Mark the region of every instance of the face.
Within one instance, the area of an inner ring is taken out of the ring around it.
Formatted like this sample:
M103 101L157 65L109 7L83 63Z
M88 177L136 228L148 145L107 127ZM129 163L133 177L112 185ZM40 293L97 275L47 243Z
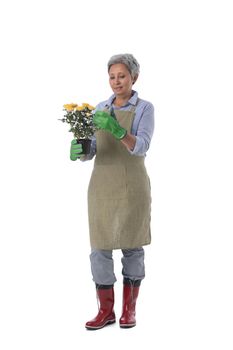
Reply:
M109 82L112 89L115 95L121 97L126 97L130 95L132 90L132 86L134 82L136 79L134 81L128 70L124 64L114 64L110 67L109 72Z

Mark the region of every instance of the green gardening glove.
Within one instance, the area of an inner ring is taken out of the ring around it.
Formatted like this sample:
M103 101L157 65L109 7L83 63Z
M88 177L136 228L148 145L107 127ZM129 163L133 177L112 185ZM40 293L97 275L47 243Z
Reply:
M78 159L83 155L85 155L81 152L83 152L82 145L83 144L77 144L77 140L75 139L74 138L71 142L70 154L70 158L72 161L76 161Z
M96 111L96 113L94 115L93 121L96 127L110 132L115 138L119 140L124 138L127 133L127 130L120 126L117 120L111 116L111 115L106 112L102 111Z

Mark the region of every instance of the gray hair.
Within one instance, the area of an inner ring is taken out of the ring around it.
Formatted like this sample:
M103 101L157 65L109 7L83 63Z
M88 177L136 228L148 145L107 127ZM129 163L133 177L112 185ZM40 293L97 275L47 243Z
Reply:
M133 78L137 77L139 74L140 70L140 66L139 64L132 54L120 54L112 56L108 62L108 73L110 68L113 64L123 64L126 66L132 77Z

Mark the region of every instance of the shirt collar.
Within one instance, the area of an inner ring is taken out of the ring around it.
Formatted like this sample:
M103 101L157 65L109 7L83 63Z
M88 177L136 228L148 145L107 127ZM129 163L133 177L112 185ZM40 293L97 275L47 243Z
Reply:
M130 104L136 106L138 98L138 93L136 91L132 90L133 94L126 104L125 103L124 107L130 105ZM113 94L107 101L105 105L105 107L111 107L115 98L115 94Z

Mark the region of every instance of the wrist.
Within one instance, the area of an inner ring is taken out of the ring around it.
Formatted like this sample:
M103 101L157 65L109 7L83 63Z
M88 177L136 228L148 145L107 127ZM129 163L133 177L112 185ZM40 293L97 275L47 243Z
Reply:
M127 135L127 130L121 127L120 127L112 134L114 135L116 139L121 140Z
M125 138L127 134L127 130L125 129L123 129L120 137L119 140L121 140Z

